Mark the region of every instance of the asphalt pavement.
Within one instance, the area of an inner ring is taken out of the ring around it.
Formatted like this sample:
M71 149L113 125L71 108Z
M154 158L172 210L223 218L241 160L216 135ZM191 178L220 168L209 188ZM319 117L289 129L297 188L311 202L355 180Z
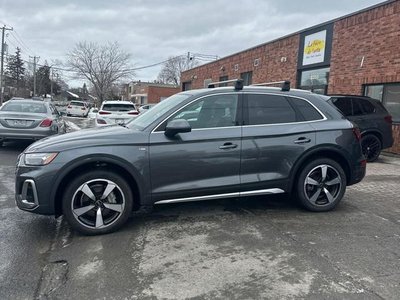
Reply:
M302 210L288 196L233 199L156 206L153 213L134 215L122 230L109 235L90 237L80 235L72 231L62 218L39 216L17 210L14 201L14 167L17 156L28 145L17 143L8 143L0 151L0 299L255 299L400 299L400 289L400 164L400 158L384 156L376 163L368 164L366 178L359 184L349 187L343 201L336 210L328 213L312 213ZM82 127L93 127L93 120L69 118L70 122Z

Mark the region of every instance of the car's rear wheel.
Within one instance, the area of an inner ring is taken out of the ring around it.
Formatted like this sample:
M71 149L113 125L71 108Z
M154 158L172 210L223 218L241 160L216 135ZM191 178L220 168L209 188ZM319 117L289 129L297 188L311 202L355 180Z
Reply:
M368 162L373 162L377 160L380 154L382 149L382 145L380 140L376 135L370 134L366 134L368 135L363 136L361 140L362 151L364 155Z
M312 161L305 165L298 177L297 188L297 197L301 204L307 209L311 211L319 211L319 212L331 210L336 207L343 197L346 189L346 176L341 166L336 161L329 159L321 158Z
M118 175L110 172L100 171L93 171L79 176L70 183L66 189L63 199L63 212L70 225L76 230L84 234L90 235L103 234L115 231L121 227L127 220L132 212L133 204L133 197L131 189L125 180Z

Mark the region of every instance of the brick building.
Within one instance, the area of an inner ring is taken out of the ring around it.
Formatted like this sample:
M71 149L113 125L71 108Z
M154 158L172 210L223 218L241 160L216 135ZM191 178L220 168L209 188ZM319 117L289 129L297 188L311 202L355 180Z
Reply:
M342 94L365 95L381 100L383 104L393 116L393 133L396 144L388 151L400 154L400 0L389 0L382 3L336 19L254 47L207 64L186 71L181 74L182 90L206 87L209 82L240 78L247 84L286 80L290 80L292 87L300 88L323 94Z
M157 103L168 97L177 93L181 90L178 86L168 84L145 82L138 81L136 82L132 82L127 85L127 99L135 103L140 105L152 103Z

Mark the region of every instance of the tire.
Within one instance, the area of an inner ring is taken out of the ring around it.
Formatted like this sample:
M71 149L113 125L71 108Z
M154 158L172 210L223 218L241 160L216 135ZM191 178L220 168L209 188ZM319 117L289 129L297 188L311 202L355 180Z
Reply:
M123 178L116 174L102 170L97 170L80 175L68 185L64 194L62 202L63 213L66 219L73 229L85 235L96 235L109 233L117 230L127 221L133 209L133 194L128 184Z
M342 167L335 161L327 158L320 158L309 162L303 167L301 173L299 174L296 186L297 197L301 205L308 210L316 212L323 212L332 210L337 206L343 197L345 192L347 183L345 174Z
M362 151L364 155L367 160L367 162L373 162L377 160L381 152L382 148L382 144L380 140L376 135L372 134L367 134L361 138L361 141Z

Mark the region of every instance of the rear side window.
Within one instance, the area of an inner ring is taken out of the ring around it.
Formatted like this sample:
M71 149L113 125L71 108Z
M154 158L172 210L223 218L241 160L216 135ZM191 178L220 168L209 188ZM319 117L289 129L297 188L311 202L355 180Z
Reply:
M297 98L289 98L290 102L296 107L303 117L305 121L310 121L323 119L323 117L311 104L304 100Z
M247 97L248 121L248 125L275 124L296 122L296 114L294 110L286 98L282 96L262 94L248 94Z
M127 104L104 104L102 110L107 111L116 111L114 112L128 111L135 110L135 106L132 104L133 105Z
M374 105L367 100L363 99L355 98L353 100L353 108L355 112L354 112L356 115L356 108L359 107L362 109L362 113L365 114L371 114L375 112L375 108Z
M351 99L347 98L332 98L332 103L341 111L344 116L351 116L352 114L352 106Z

